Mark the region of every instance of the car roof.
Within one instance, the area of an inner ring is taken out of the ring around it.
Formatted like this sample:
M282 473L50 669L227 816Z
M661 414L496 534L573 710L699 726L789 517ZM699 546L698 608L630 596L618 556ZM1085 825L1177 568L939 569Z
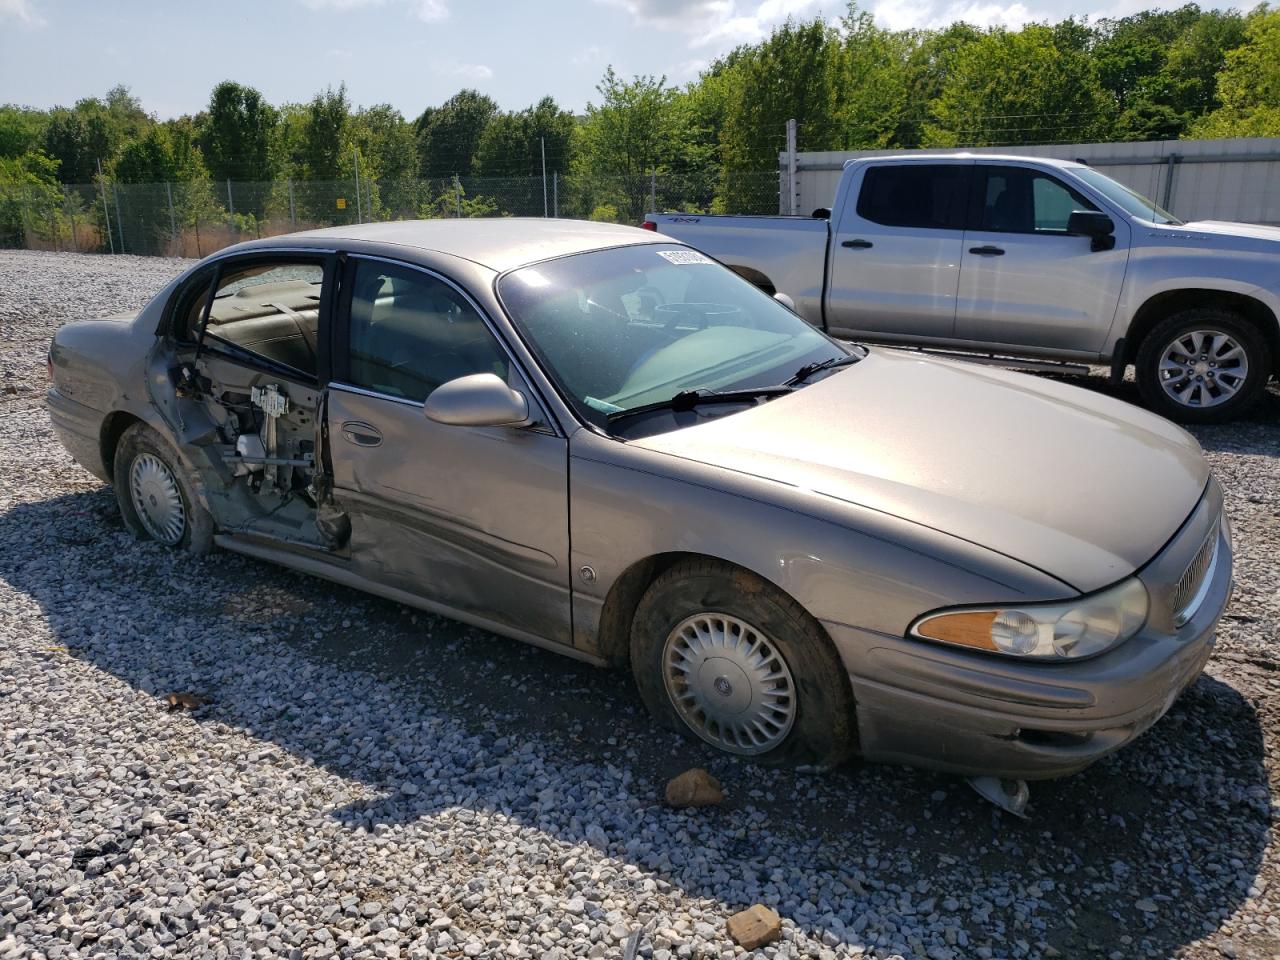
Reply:
M291 240L304 238L323 242L350 241L392 244L439 252L466 259L499 272L524 265L570 254L634 244L679 242L638 228L590 221L544 218L475 218L380 222L332 227L275 237L245 245L249 247L286 245Z

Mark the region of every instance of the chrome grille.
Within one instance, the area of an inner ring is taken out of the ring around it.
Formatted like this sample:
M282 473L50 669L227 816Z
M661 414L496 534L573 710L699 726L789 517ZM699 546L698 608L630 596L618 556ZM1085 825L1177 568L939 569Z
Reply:
M1176 626L1183 626L1196 612L1192 608L1200 598L1199 591L1213 564L1219 537L1216 525L1214 531L1210 534L1176 584L1173 595L1174 622Z

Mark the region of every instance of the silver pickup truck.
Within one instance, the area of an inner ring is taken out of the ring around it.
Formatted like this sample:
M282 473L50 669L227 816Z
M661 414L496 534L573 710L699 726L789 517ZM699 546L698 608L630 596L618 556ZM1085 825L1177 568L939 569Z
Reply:
M726 264L771 294L781 294L808 321L840 337L1005 357L1109 365L1117 380L1132 363L1143 398L1152 409L1183 422L1211 422L1237 417L1262 395L1280 360L1280 228L1219 222L1184 223L1139 194L1084 164L1030 157L958 154L863 158L847 162L831 210L817 210L811 218L651 214L644 225L686 242Z

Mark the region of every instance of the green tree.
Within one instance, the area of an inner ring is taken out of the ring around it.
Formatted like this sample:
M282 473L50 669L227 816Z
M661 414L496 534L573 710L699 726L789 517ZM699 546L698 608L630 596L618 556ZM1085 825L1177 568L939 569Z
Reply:
M909 38L877 27L871 15L851 5L843 21L843 39L834 82L838 141L844 149L874 149L889 146L906 113L909 88L905 64L910 51Z
M1248 17L1245 28L1245 42L1227 54L1225 66L1218 78L1217 93L1221 106L1194 124L1190 136L1203 138L1280 136L1280 11L1264 5L1254 10Z
M604 202L615 202L629 221L637 220L646 209L650 187L649 173L664 166L676 146L673 131L675 92L667 85L665 77L637 76L629 81L621 79L610 66L596 89L601 96L600 104L588 103L584 122L580 128L576 156L578 172L594 178L608 177L610 195L583 199L588 209Z
M574 123L572 113L560 109L552 97L544 97L535 105L522 111L495 114L486 126L479 140L475 160L475 173L485 177L529 177L542 176L542 149L544 142L548 172L566 169L569 163Z
M336 91L330 87L315 96L308 107L301 133L301 172L306 179L331 181L352 176L352 164L348 149L348 129L351 122L350 103L343 83Z
M358 110L351 119L351 138L360 155L361 179L370 201L371 216L412 216L423 198L417 182L418 162L414 130L398 110L386 103Z
M140 138L126 144L114 165L116 189L121 192L121 222L113 225L123 247L131 252L165 253L179 228L194 224L197 217L210 218L217 209L212 200L212 186L196 140L194 126L188 121L154 125Z
M961 21L938 31L919 31L908 35L909 47L905 60L906 104L894 139L897 146L915 148L921 146L925 124L929 121L929 108L939 97L947 79L951 74L956 56L961 49L979 40L984 35L978 29Z
M1109 100L1099 84L1095 66L1086 54L1075 49L1059 50L1051 27L1030 25L1017 32L997 30L960 49L955 56L952 70L932 108L933 121L925 125L923 145L941 147L1026 144L1091 140L1107 135Z
M210 173L214 179L246 182L269 181L276 177L278 170L271 148L276 120L275 111L255 88L224 80L213 89L208 108L200 133L200 146Z
M498 111L496 103L489 97L471 89L463 89L437 108L427 108L415 123L418 140L419 168L423 177L439 178L472 173L479 144L485 128Z
M12 104L0 105L0 157L16 158L31 150L38 149L49 121L49 113Z
M57 161L35 149L14 157L0 156L0 247L24 247L28 245L28 233L45 240L57 235L63 204L63 198L57 176Z
M98 163L108 168L126 139L125 131L100 100L89 98L77 102L74 108L54 107L44 134L42 147L45 153L59 161L59 175L64 183L91 183L97 175Z

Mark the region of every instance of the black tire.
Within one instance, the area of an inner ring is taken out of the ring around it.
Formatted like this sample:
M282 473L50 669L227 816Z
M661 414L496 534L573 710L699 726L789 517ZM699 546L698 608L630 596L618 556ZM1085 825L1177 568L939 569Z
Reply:
M723 562L706 559L680 561L658 577L643 596L633 620L630 649L633 674L643 702L656 719L687 736L709 742L686 721L673 702L664 679L664 652L668 638L685 619L702 613L723 614L743 620L768 638L789 669L795 688L795 710L789 733L767 752L754 753L744 758L767 764L814 764L829 767L850 758L856 747L855 715L848 677L826 632L796 601L759 576Z
M1272 373L1271 352L1261 330L1233 311L1217 307L1198 307L1179 312L1162 321L1149 331L1140 344L1135 363L1136 379L1145 404L1150 409L1170 419L1185 423L1211 423L1227 421L1242 415L1262 397ZM1248 365L1247 375L1232 397L1210 406L1185 405L1165 391L1160 374L1160 364L1167 348L1179 338L1196 331L1219 333L1229 336L1243 349Z
M161 462L174 480L183 507L181 535L166 545L198 555L208 554L213 548L214 521L197 497L190 473L171 445L156 431L144 423L136 423L125 430L119 439L114 456L113 471L115 495L125 526L135 538L142 540L152 539L167 542L151 533L132 500L130 473L139 458L148 455Z

